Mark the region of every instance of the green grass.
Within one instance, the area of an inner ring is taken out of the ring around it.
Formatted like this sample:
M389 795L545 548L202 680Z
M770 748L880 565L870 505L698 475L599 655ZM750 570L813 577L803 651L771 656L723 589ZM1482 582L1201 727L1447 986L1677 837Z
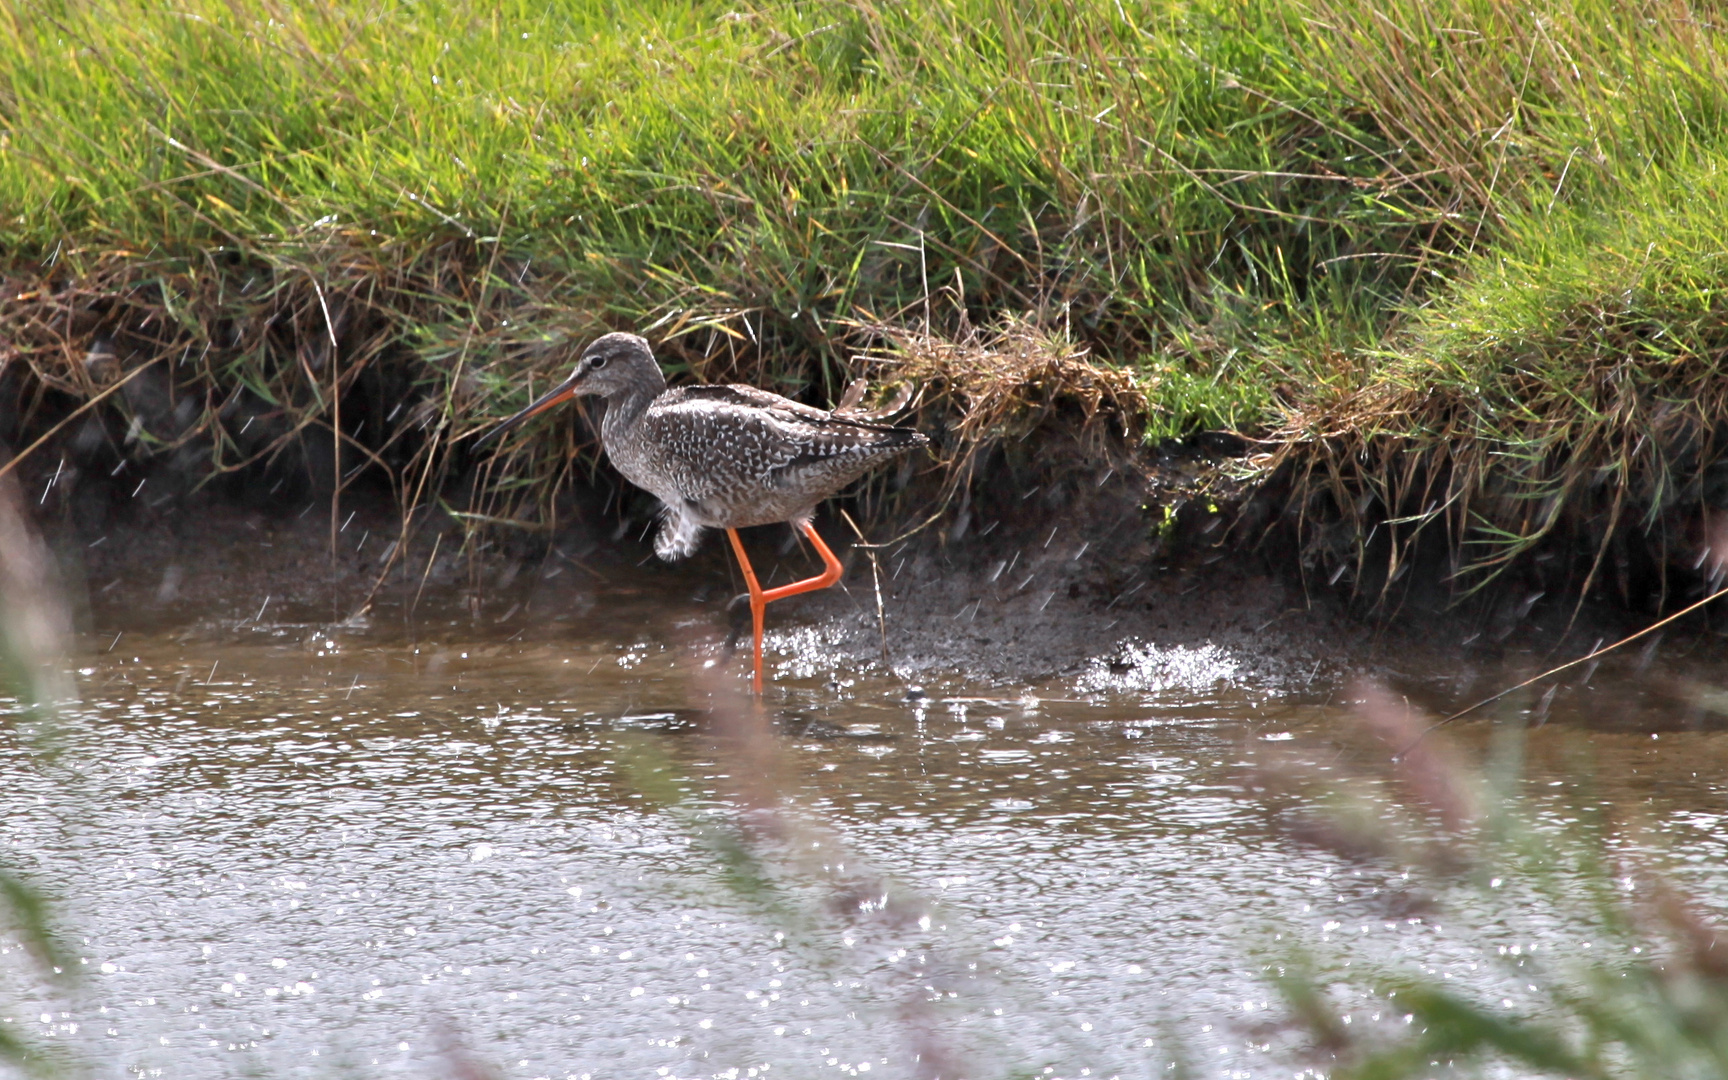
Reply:
M270 452L230 431L221 408L247 393L285 409L288 434L328 424L333 378L345 398L369 367L389 367L425 406L412 428L353 435L409 491L443 476L450 439L516 407L568 360L566 342L607 326L647 330L671 365L710 379L744 378L819 401L834 397L870 348L890 377L904 344L1023 324L1138 383L1132 424L1154 439L1221 427L1282 437L1268 462L1338 484L1340 507L1369 492L1380 516L1426 512L1434 492L1465 565L1508 566L1566 516L1651 524L1704 466L1723 322L1713 299L1727 233L1716 176L1728 155L1728 63L1707 9L1588 0L1520 6L1493 0L1208 0L1179 4L1103 0L639 4L411 2L347 5L188 0L168 5L22 0L0 17L0 260L0 334L41 385L86 396L102 383L76 362L99 333L120 337L117 352L170 355L213 403L196 426L159 437L206 446L218 470ZM543 492L569 468L571 447L520 442L496 474L509 498ZM1631 498L1601 502L1602 470L1636 481ZM1652 415L1661 439L1628 445Z
M1712 465L1720 458L1721 360L1728 336L1722 301L1724 229L1723 49L1719 33L1676 9L1639 11L1637 18L1583 6L1550 9L1542 26L1501 11L1473 25L1498 32L1486 47L1396 56L1395 36L1384 35L1350 71L1368 73L1351 91L1378 104L1411 138L1450 139L1505 118L1480 147L1457 206L1472 232L1465 249L1429 268L1433 275L1347 379L1332 380L1285 415L1279 459L1325 477L1334 504L1347 507L1368 492L1375 512L1407 519L1383 556L1394 562L1425 525L1441 526L1453 544L1456 580L1477 588L1546 542L1568 552L1556 591L1581 596L1600 586L1635 604L1644 602L1611 548L1632 538L1666 572L1670 560L1695 560L1698 506L1715 498ZM1401 26L1421 24L1421 8L1403 5ZM1438 156L1467 157L1461 144Z
M446 251L472 279L495 257L522 266L576 316L698 336L703 357L724 341L762 340L801 380L853 338L855 319L906 320L930 292L953 287L978 311L1057 311L1118 363L1131 363L1201 304L1237 304L1276 261L1299 267L1411 233L1412 224L1344 183L1283 178L1276 172L1378 174L1379 161L1345 162L1354 144L1238 87L1242 79L1301 106L1327 88L1291 54L1292 9L1226 4L1150 9L1124 20L1113 5L873 4L476 6L440 3L293 9L196 2L173 9L109 4L19 7L5 51L8 151L0 166L0 203L20 208L0 240L21 261L62 257L82 271L110 258L196 260L215 247L318 267L356 257L427 276ZM692 335L714 325L739 336Z
M1360 426L1327 454L1335 469L1377 474L1386 505L1427 510L1463 540L1479 567L1505 567L1580 514L1609 524L1593 535L1605 546L1619 525L1684 542L1684 517L1722 498L1714 465L1723 452L1724 366L1728 350L1728 248L1723 247L1722 223L1728 208L1728 162L1711 158L1651 170L1626 186L1627 203L1616 213L1574 210L1511 215L1496 250L1475 260L1471 274L1432 307L1414 314L1393 353L1335 409L1353 414ZM1426 471L1392 467L1392 459L1413 448L1425 458ZM1581 551L1590 564L1600 562L1599 551Z

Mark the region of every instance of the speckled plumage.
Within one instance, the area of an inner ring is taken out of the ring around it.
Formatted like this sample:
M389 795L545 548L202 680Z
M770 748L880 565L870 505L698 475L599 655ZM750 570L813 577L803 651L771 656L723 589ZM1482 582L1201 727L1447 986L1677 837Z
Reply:
M608 458L625 478L661 499L665 518L654 548L661 558L671 560L693 553L705 529L807 521L817 504L879 464L928 442L915 430L873 423L804 405L744 384L668 387L645 339L630 334L607 334L588 346L574 374L554 395L596 394L607 400L600 436Z

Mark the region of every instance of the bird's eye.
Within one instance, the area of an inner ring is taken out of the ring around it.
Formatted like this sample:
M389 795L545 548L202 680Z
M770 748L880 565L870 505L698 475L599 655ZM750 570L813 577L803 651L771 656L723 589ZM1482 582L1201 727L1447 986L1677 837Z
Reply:
M591 357L589 361L589 365L592 370L597 370L604 367L607 361L607 357L603 355L597 355Z

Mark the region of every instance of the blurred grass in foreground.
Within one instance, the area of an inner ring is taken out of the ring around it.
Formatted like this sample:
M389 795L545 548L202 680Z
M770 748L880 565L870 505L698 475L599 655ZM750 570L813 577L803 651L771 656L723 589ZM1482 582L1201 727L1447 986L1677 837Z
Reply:
M1446 535L1460 580L1504 567L1571 522L1585 522L1570 565L1600 565L1608 540L1641 529L1661 553L1712 480L1728 323L1720 299L1728 56L1707 7L1603 0L1305 0L1118 3L1114 0L747 3L272 3L267 0L23 0L0 17L1 332L34 378L13 388L29 413L48 389L87 398L109 379L84 363L95 341L112 339L122 365L162 356L204 404L196 422L144 426L149 446L194 446L214 471L240 469L329 427L414 502L447 474L454 439L516 408L568 361L567 342L608 324L649 331L673 366L824 400L861 366L916 369L976 439L999 435L1013 415L975 402L1043 406L1080 396L1098 371L1124 373L1137 392L1110 405L1131 429L1156 439L1223 427L1272 437L1253 474L1290 476L1306 518L1356 523L1332 558L1370 591L1379 579L1362 566L1380 520L1392 575L1415 534L1431 525ZM573 446L518 440L485 481L505 502L539 502L569 471ZM1090 350L1089 365L1013 366L1007 387L974 395L966 381L1014 325L1030 326L1054 355ZM334 403L356 392L414 407L364 427ZM243 433L241 400L280 410L281 422Z
M919 1080L961 1076L1032 1075L1031 1066L1005 1068L987 1061L1001 1053L968 1015L985 998L1029 1004L1034 996L1006 984L948 924L963 917L875 866L811 809L797 804L795 762L785 749L785 736L759 699L740 696L734 683L692 663L688 685L710 752L721 767L707 782L685 774L647 739L620 739L614 752L630 784L684 829L711 860L717 881L736 905L773 930L774 939L811 971L857 992L852 1010L870 1013L883 1066L896 1057L895 1073ZM888 957L860 963L861 956ZM1057 1045L1046 1048L1055 1061Z
M1334 945L1280 957L1276 979L1297 1029L1308 1035L1311 1057L1335 1080L1392 1080L1436 1076L1548 1076L1610 1080L1701 1080L1728 1074L1728 939L1718 917L1688 893L1661 863L1658 846L1596 801L1577 797L1557 824L1525 791L1522 724L1504 723L1497 729L1481 773L1468 768L1428 717L1381 688L1363 685L1355 692L1361 724L1391 756L1390 767L1377 781L1364 774L1341 783L1335 770L1304 767L1293 757L1263 761L1255 785L1294 838L1332 850L1354 863L1406 868L1387 903L1407 906L1489 959L1480 989L1463 990L1415 956L1377 970L1359 954ZM1577 769L1588 771L1587 754L1578 754Z
M14 478L0 476L0 691L17 702L5 717L4 739L19 749L7 754L10 768L48 767L55 761L52 726L55 710L76 697L66 667L70 622L57 587L53 557L27 524ZM0 933L10 940L24 963L19 973L30 985L64 990L72 984L77 967L61 945L48 898L22 872L0 860ZM6 1026L0 1026L0 1065L15 1065L24 1076L56 1074L66 1066L64 1055L36 1046ZM6 975L10 963L0 967L0 979Z

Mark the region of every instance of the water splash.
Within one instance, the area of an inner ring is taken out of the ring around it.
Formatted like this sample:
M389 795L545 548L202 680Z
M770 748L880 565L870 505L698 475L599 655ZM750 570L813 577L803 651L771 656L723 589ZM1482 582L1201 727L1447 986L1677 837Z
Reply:
M1133 640L1124 642L1109 656L1093 658L1077 682L1078 689L1091 692L1161 692L1173 690L1194 691L1238 686L1247 675L1243 663L1230 652L1216 645L1190 646L1161 646Z

